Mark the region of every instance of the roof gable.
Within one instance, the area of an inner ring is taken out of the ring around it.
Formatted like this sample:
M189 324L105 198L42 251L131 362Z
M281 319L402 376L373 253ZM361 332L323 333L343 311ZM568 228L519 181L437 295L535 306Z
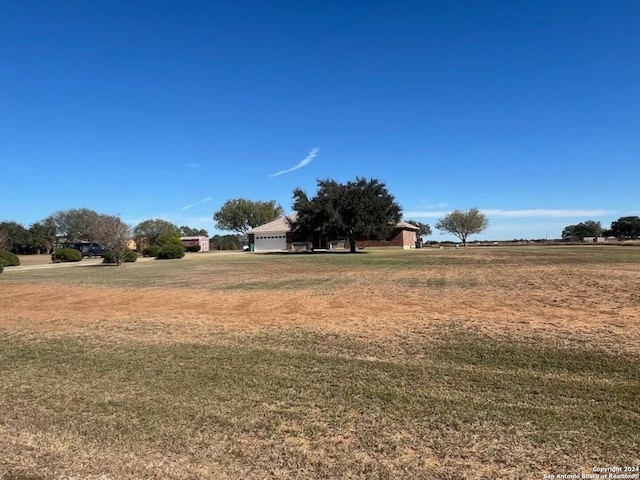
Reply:
M277 219L263 225L253 228L246 232L248 234L261 233L284 232L289 232L291 228L288 220L294 221L297 215L288 215L290 216L281 217Z
M418 231L421 230L416 226L410 223L403 221L401 221L396 224L396 228L403 229Z

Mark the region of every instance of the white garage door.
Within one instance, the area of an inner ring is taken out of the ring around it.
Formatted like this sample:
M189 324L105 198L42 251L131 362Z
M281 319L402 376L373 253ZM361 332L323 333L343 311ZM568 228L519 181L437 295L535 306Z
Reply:
M255 236L255 251L276 250L286 250L286 235L282 234L282 235L273 234L275 235L261 235L259 234Z

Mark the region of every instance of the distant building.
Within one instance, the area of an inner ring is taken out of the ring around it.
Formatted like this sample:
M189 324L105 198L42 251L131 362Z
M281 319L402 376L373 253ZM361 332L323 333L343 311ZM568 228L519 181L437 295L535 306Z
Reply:
M297 218L293 215L289 217L282 217L266 224L259 226L248 231L247 236L255 251L283 251L296 250L301 247L296 243L294 244L289 222ZM401 221L395 227L390 236L383 240L374 240L363 237L356 238L356 248L387 246L407 249L415 247L417 243L419 228L409 223ZM349 247L349 242L343 238L338 238L324 234L320 234L311 242L314 249L345 249ZM304 243L306 248L307 242L298 242Z
M189 236L185 237L181 237L180 239L184 247L188 247L200 245L200 252L206 252L210 251L210 247L209 238L205 236Z
M588 243L603 243L607 242L607 238L600 236L598 237L585 237L583 238L583 242Z

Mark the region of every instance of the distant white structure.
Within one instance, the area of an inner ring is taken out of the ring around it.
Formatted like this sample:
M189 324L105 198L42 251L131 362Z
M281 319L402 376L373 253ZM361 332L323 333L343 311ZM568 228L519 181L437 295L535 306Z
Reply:
M588 243L603 243L607 242L607 239L604 237L600 236L598 237L585 237L583 238L583 242Z

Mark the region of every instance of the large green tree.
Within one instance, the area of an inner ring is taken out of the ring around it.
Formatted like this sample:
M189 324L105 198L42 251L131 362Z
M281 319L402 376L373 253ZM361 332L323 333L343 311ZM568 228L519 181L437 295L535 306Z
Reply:
M52 217L49 217L41 221L32 224L29 229L32 236L32 247L33 253L52 253L55 246L57 237L56 232L56 224Z
M293 207L298 216L292 223L293 235L299 238L309 238L318 233L335 234L344 236L348 239L351 253L356 253L356 241L358 237L365 236L374 239L380 239L388 236L401 217L401 209L383 183L376 179L356 178L356 180L341 184L331 179L317 181L317 194L310 199L305 192L298 188L293 193Z
M158 245L168 243L176 243L175 239L177 236L177 243L180 244L181 230L176 225L168 221L161 219L148 219L138 224L134 229L135 239L139 249L144 245Z
M54 213L50 218L55 222L58 241L62 243L66 243L82 241L95 241L94 234L94 227L100 214L92 210L85 208L79 209L71 209ZM49 222L49 219L44 220Z
M460 210L456 210L446 215L439 219L435 226L438 230L450 233L460 239L465 247L469 235L481 233L488 227L489 221L486 215L476 208L472 208L466 211Z
M0 223L0 240L2 244L0 248L5 248L16 254L22 254L29 253L32 243L32 237L31 232L19 223L12 221L5 221Z
M245 236L247 231L274 220L282 216L284 212L282 207L276 204L276 200L266 201L254 201L241 198L228 200L214 215L213 218L216 222L216 228L220 230L233 231Z
M601 224L602 223L590 220L573 225L569 225L564 228L561 235L563 240L572 241L581 241L586 237L597 237L601 235L603 231Z
M611 223L611 234L620 239L636 239L640 238L640 217L636 216L625 216L627 217L622 217Z

